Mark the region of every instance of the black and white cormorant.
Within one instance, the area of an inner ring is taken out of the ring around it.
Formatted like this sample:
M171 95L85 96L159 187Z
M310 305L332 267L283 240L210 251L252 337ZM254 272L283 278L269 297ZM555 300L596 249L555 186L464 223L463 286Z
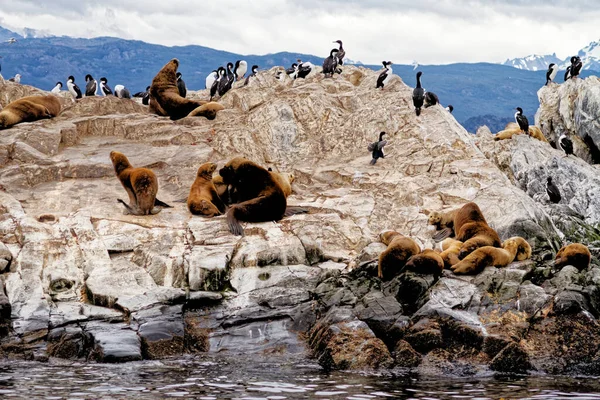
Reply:
M517 112L515 114L515 120L519 126L522 132L528 135L529 135L529 123L527 118L524 114L523 116L523 112L522 108L518 107L516 108Z
M218 93L220 85L222 80L226 79L226 73L225 68L221 67L219 67L217 71L218 76L216 80L213 83L210 89L210 100L212 101L213 97Z
M185 98L187 93L187 89L185 83L185 82L182 78L182 74L179 72L177 72L176 77L177 77L177 81L176 82L179 94L181 97Z
M336 71L338 64L337 56L338 52L338 49L332 49L330 52L330 56L325 59L323 63L323 71L322 71L325 77L331 77Z
M384 71L380 73L380 74L377 81L376 88L380 88L383 90L385 86L389 81L393 72L391 65L394 64L390 61L384 61L382 62L384 69Z
M100 84L101 90L102 95L105 96L112 95L113 93L112 89L110 87L107 82L107 78L106 77L102 77L100 80Z
M20 74L16 74L13 78L11 78L8 80L9 82L20 83L21 76Z
M439 99L437 95L435 93L431 92L426 92L425 95L425 103L424 107L426 108L439 104Z
M76 100L82 98L82 94L80 89L79 88L75 83L75 79L73 76L69 76L67 82L67 87L69 91L73 96Z
M452 105L448 105L446 108L447 111L451 113L453 112L454 108Z
M297 78L305 78L313 71L314 67L313 63L307 62L302 62L299 58L297 61L298 63L297 70Z
M248 75L245 80L244 85L245 86L247 86L249 83L251 77L255 77L257 73L259 68L258 65L253 65L251 70L251 74Z
M243 79L247 71L247 62L244 60L237 60L235 64L234 70L235 80L236 81Z
M552 177L548 177L547 179L546 190L547 193L551 202L554 203L559 203L561 199L561 195L559 190L557 186L552 182Z
M422 72L420 71L416 73L417 85L413 92L413 104L415 108L416 115L419 116L421 112L421 106L422 108L424 103L425 97L425 93L423 87L422 89L421 80Z
M96 95L97 87L98 87L97 82L89 73L85 77L86 85L85 96L94 96Z
M565 72L564 76L564 80L565 82L571 78L571 66L568 66Z
M572 154L574 154L573 142L571 140L566 134L562 134L559 138L559 144L560 146L566 154L567 157Z
M336 55L338 63L338 67L343 65L343 61L346 53L343 47L343 44L341 40L337 40L332 43L338 43L339 47L337 55ZM339 68L337 68L336 71L339 75L343 71Z
M555 63L551 63L548 68L546 75L546 85L547 85L551 82L553 82L558 72L558 67Z
M370 144L368 147L368 151L372 151L372 159L370 162L371 165L374 165L377 161L378 158L383 158L385 157L383 151L384 146L387 144L387 141L383 140L383 136L386 135L386 132L381 132L379 135L379 140Z
M56 94L60 93L61 90L63 85L61 81L57 82L55 86L51 91L51 93L55 93Z
M218 74L217 70L214 70L206 77L205 82L205 89L211 89L213 84L218 78Z
M578 56L573 56L571 59L571 69L570 73L572 78L578 77L581 71L583 64L581 58Z
M293 79L295 79L297 78L298 70L298 65L297 63L293 63L289 69L288 67L285 71L288 76Z
M114 89L114 94L116 97L130 99L131 97L131 95L129 91L125 86L121 85L116 85Z
M222 96L228 92L230 90L235 78L232 71L233 65L232 63L228 63L227 66L227 70L225 71L225 75L223 76L219 79L218 92L220 96Z

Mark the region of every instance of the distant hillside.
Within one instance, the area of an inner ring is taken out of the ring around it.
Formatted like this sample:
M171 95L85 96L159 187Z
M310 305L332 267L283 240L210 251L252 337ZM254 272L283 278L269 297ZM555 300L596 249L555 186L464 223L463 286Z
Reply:
M519 69L534 71L542 70L546 71L550 63L558 64L563 73L570 64L570 59L572 55L577 55L582 59L583 65L583 70L592 70L596 71L600 70L600 40L589 43L586 47L585 47L562 60L557 57L556 54L548 55L530 55L525 57L506 60L502 65L509 65Z
M181 61L180 70L190 91L204 89L206 75L218 66L243 58L251 65L256 64L265 70L280 64L287 67L300 58L318 65L322 65L323 57L287 52L264 55L241 55L200 46L182 46L170 47L110 37L87 39L64 37L23 37L0 26L0 60L3 75L8 78L19 72L22 76L22 83L49 90L59 81L65 83L69 75L75 76L76 82L83 86L85 74L91 73L97 80L103 76L107 77L110 85L125 84L132 93L145 89L159 69L170 59L176 57ZM499 121L512 120L515 107L521 106L531 121L539 105L536 92L545 83L545 71L533 72L496 64L480 63L421 66L417 68L424 72L423 83L425 89L435 92L444 106L450 104L455 107L454 116L469 132L474 132L481 121L494 120L488 116L496 117ZM393 65L394 73L399 75L408 85L415 86L415 71L413 65ZM12 44L5 42L10 37L18 38L17 42ZM381 66L365 66L379 71ZM351 45L346 45L348 53L351 57ZM595 72L586 71L581 76L586 76Z

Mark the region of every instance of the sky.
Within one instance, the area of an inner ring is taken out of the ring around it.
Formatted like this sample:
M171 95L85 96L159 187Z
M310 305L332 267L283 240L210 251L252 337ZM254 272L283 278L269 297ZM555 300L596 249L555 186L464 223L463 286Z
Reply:
M347 58L369 64L378 64L385 59L401 64L444 64L458 62L497 62L533 54L557 54L561 59L570 56L593 41L599 40L600 0L563 1L559 0L257 0L188 0L0 0L0 26L19 32L26 27L42 31L47 34L80 37L114 36L170 46L195 44L242 54L263 54L288 51L326 57L337 39L343 40Z

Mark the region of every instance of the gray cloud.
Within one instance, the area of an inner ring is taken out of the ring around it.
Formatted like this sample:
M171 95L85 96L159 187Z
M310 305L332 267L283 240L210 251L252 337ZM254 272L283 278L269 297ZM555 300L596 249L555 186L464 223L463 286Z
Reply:
M572 54L598 37L596 22L600 16L600 2L587 0L570 3L557 0L484 0L302 0L237 0L233 2L196 1L120 0L89 1L83 0L56 0L41 3L37 0L0 0L0 18L8 28L19 29L26 27L48 31L54 34L86 37L110 35L168 45L198 44L244 54L260 54L288 50L325 56L333 45L332 40L343 39L350 59L377 64L384 58L399 63L409 63L415 60L425 64L484 61L496 62L533 53L541 54L557 52L562 57Z

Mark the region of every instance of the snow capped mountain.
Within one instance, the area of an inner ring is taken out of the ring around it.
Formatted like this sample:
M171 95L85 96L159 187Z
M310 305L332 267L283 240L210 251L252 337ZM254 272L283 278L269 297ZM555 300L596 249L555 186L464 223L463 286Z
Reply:
M531 55L526 57L507 60L501 64L512 66L518 69L533 71L547 70L549 64L552 63L558 64L560 70L565 70L570 64L570 56L562 60L557 57L555 53L551 55ZM580 50L577 54L582 60L584 70L589 70L600 71L600 41L592 42L587 46Z
M518 69L527 70L532 71L547 70L549 64L552 63L559 64L559 65L563 63L563 60L561 60L554 54L551 55L530 55L526 57L522 58L509 59L502 63L504 65L508 65Z

